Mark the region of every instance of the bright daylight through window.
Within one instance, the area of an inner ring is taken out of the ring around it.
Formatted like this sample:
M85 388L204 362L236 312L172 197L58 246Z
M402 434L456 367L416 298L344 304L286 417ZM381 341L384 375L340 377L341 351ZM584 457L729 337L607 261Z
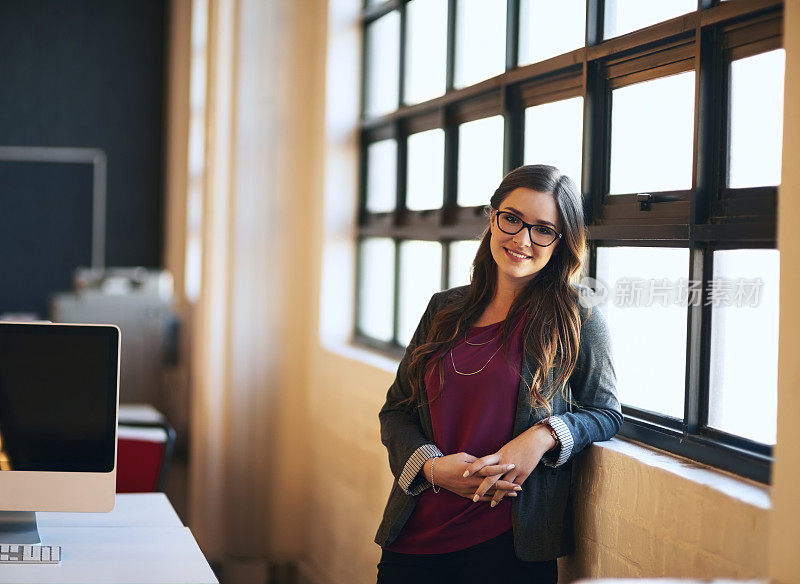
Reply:
M523 164L550 163L572 177L582 189L590 244L584 275L598 292L594 299L609 321L625 421L622 435L767 483L776 428L778 255L775 237L782 134L784 56L782 2L723 2L719 0L605 0L601 2L578 0L368 0L362 11L364 44L361 138L361 201L358 211L358 301L355 326L355 341L399 356L434 291L468 283L479 236L487 223L486 204L505 173Z

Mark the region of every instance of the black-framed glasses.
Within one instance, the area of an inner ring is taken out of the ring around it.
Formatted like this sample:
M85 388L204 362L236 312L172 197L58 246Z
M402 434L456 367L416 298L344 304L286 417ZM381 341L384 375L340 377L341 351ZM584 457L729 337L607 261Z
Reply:
M563 236L563 235L547 225L526 223L516 215L510 212L504 211L496 211L495 214L498 228L506 234L514 235L520 232L524 228L528 228L531 242L540 247L548 247Z

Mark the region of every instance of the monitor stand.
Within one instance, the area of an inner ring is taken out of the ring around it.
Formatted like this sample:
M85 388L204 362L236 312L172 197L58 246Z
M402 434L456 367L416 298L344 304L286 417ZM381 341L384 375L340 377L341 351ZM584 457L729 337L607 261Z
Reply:
M27 511L0 511L0 543L17 544L39 544L41 541L38 531L35 512Z

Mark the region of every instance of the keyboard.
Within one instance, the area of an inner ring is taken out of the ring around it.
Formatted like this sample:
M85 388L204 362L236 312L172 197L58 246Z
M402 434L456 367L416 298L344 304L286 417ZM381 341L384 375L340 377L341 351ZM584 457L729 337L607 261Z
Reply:
M58 564L61 560L61 546L18 544L0 544L0 566L7 564Z

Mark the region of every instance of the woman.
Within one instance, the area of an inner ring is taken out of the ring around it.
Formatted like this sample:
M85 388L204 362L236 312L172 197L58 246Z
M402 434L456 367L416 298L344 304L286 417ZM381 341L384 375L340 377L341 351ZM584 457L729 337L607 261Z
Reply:
M395 480L376 539L383 549L378 576L379 584L399 582L557 582L556 558L572 551L570 482L571 458L593 441L611 439L622 423L606 325L600 310L590 310L579 302L582 290L571 283L580 272L586 243L581 197L573 181L550 165L523 166L506 175L490 201L490 218L474 261L471 285L434 294L408 347L380 413L381 435Z

